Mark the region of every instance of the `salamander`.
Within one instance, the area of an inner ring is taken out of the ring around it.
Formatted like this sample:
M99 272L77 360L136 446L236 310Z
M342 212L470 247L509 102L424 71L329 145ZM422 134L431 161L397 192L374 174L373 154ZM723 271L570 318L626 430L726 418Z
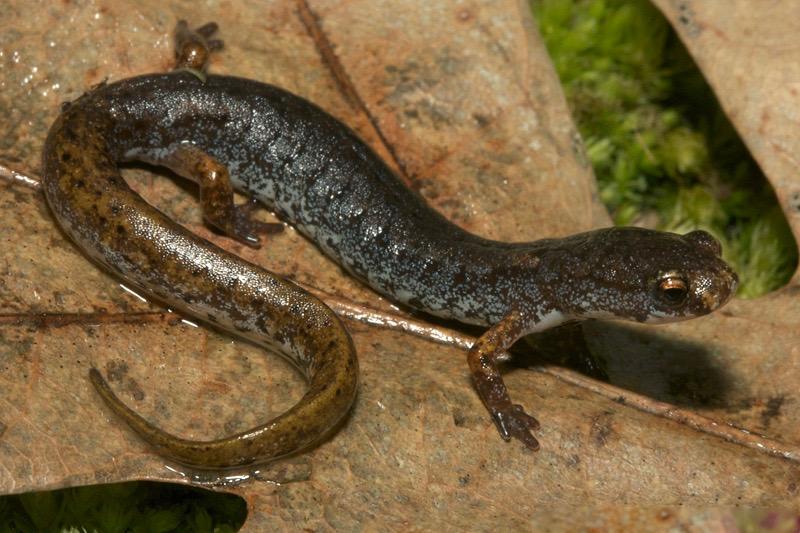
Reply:
M175 112L184 115L169 128L181 138L189 128L214 127L203 121L190 125L194 113L185 107L189 103L151 94L138 80L130 80L129 91L118 92L126 83L97 87L64 108L50 130L43 149L43 189L52 213L67 235L92 259L133 286L181 312L278 351L301 371L309 383L308 391L290 410L263 424L231 436L210 441L195 441L175 437L145 420L116 397L98 369L90 369L90 379L106 403L160 453L180 463L194 467L214 469L243 467L281 457L311 446L340 422L350 409L357 393L358 365L352 340L338 317L324 303L296 285L199 238L162 214L129 188L121 176L117 164L130 159L127 153L142 146L140 141L160 135L156 115ZM170 166L199 184L204 217L226 234L249 245L258 245L258 232L268 229L250 220L248 206L235 206L225 168L187 146ZM218 41L205 42L216 26L211 23L192 33L185 25L178 26L179 66L187 70L167 76L180 84L188 81L202 85L202 54L221 45ZM148 102L161 104L150 108Z
M138 161L161 165L200 183L206 219L232 236L252 245L259 230L249 219L246 210L233 206L232 188L254 197L296 228L349 273L392 301L428 314L488 328L466 355L474 386L504 440L516 438L535 451L540 446L532 433L540 424L511 400L497 365L508 357L508 349L521 337L576 320L595 318L657 323L694 318L717 310L734 295L739 278L721 257L721 244L706 231L695 230L684 235L632 227L605 228L565 237L518 243L497 242L469 233L437 212L412 190L348 127L310 102L277 87L247 79L204 74L207 53L222 46L211 37L217 27L209 24L192 33L182 21L176 33L183 70L131 78L93 89L66 108L49 133L44 152L45 192L56 218L76 242L103 265L185 312L219 323L226 321L211 317L220 307L235 326L259 329L266 321L261 311L239 309L243 299L236 291L267 293L249 277L232 286L226 264L236 260L185 234L128 190L116 169L119 162ZM172 446L168 437L128 411L108 392L105 399L138 431L164 448ZM354 358L329 377L354 385ZM285 313L284 320L316 342L317 333ZM308 295L296 295L302 302L310 302ZM344 334L335 334L344 347ZM304 360L315 358L306 350Z

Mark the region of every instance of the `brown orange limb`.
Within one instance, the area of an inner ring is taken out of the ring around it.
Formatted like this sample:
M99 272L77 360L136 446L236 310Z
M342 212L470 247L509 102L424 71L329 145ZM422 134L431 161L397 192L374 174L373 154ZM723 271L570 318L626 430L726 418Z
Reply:
M490 413L503 440L509 441L512 437L521 440L529 449L539 450L539 443L530 431L540 428L539 421L526 413L521 405L512 403L497 365L499 361L507 356L506 352L522 333L521 315L514 310L492 327L478 339L469 351L467 358L475 388L487 409Z
M166 167L178 174L197 183L200 188L200 198L204 219L210 225L218 229L226 235L256 249L260 244L259 234L273 234L283 230L283 225L279 223L268 223L252 220L252 215L258 203L254 198L242 205L235 205L234 200L234 192L227 167L205 152L190 144L180 144L158 156L142 157L146 162Z

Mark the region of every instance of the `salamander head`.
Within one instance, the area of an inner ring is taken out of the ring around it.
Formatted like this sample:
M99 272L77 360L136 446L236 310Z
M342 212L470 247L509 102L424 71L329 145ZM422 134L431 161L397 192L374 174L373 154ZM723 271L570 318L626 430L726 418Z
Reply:
M568 264L567 270L581 268L573 277L574 283L565 283L557 289L557 299L568 314L576 318L619 318L651 323L677 321L705 315L721 307L734 295L738 282L737 274L721 259L721 244L705 231L694 231L683 235L636 228L610 228L577 235L563 240L562 257Z

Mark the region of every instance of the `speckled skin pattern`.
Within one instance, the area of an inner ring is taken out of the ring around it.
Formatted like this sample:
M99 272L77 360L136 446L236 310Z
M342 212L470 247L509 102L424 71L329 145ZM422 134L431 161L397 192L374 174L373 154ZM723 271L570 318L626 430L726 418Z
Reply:
M187 465L215 468L239 466L262 462L306 448L335 426L350 409L356 393L358 368L352 341L338 318L322 302L290 282L253 265L193 235L154 209L128 187L116 168L125 151L138 144L149 127L140 120L153 121L154 117L120 116L114 109L118 101L109 97L127 84L95 89L65 108L52 127L44 147L44 189L49 205L62 228L93 259L134 286L182 312L275 348L288 357L309 379L309 392L289 411L263 425L225 439L201 442L174 438L150 424L119 402L95 369L91 374L92 381L112 408L165 455ZM188 74L175 74L174 81L194 78ZM153 113L169 112L164 108L148 108ZM140 102L147 99L142 92L133 98ZM142 91L139 79L132 85Z
M257 198L308 237L350 273L390 299L430 314L490 328L468 354L472 377L503 438L517 437L534 450L539 445L530 433L539 424L510 400L496 364L519 337L580 318L617 318L643 322L677 320L706 314L722 305L734 294L738 278L720 258L720 246L709 234L699 231L681 235L634 228L608 228L563 238L515 244L492 241L468 233L439 214L410 189L351 130L313 104L273 86L234 77L209 76L204 80L185 71L134 78L93 90L68 108L53 128L45 152L46 189L53 211L73 238L84 246L106 250L98 254L107 266L127 276L134 272L163 299L172 302L191 292L190 300L204 299L212 280L224 275L210 268L187 268L176 261L206 254L176 230L140 231L136 246L117 242L119 219L129 235L134 225L127 221L137 217L145 227L160 216L127 190L116 172L114 161L139 160L168 165L187 150L200 150L227 167L234 187ZM214 260L204 257L198 263L205 265Z
M322 250L355 276L396 301L434 315L483 326L495 325L514 307L529 319L533 330L538 319L554 310L578 317L595 312L609 312L620 317L644 321L656 311L677 316L696 316L714 308L700 296L713 295L721 304L730 294L731 271L714 253L679 235L632 228L611 228L560 239L514 244L486 240L463 230L426 205L423 199L405 186L375 154L344 125L314 105L279 88L240 78L209 76L205 84L185 72L135 78L102 88L91 95L94 107L110 110L114 117L113 138L131 140L113 149L115 158L159 162L183 142L199 147L227 166L235 187L257 198L320 246ZM697 298L678 309L666 308L653 298L645 282L672 268L685 271L696 280Z

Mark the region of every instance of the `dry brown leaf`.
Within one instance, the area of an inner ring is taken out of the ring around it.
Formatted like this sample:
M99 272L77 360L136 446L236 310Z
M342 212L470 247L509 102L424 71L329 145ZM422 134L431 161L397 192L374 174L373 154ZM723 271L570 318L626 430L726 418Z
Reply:
M797 288L793 287L755 301L737 301L712 317L661 328L595 324L585 327L588 345L607 362L612 382L628 392L555 370L510 372L506 378L512 394L542 421L540 453L501 441L469 383L463 350L349 320L363 370L359 397L350 419L331 439L288 465L282 486L258 480L230 489L246 498L250 507L249 528L430 528L501 529L575 525L676 527L692 523L724 526L726 518L718 512L701 514L692 506L798 503L799 408L794 385L800 379ZM218 22L227 48L215 58L211 70L275 83L310 99L352 126L437 207L464 227L488 237L517 241L566 234L608 223L557 81L523 2L278 2L249 4L176 2L41 4L13 0L1 9L0 48L3 53L0 116L8 117L0 142L0 154L19 168L37 168L41 145L60 104L96 83L170 68L172 27L178 18ZM301 381L278 357L189 324L128 294L86 260L56 228L40 193L19 182L0 181L0 227L2 231L0 315L0 493L12 493L92 483L144 479L184 481L100 403L85 375L92 364L114 371L116 389L140 412L163 427L191 438L210 438L249 426L286 407L303 392ZM203 228L192 191L163 177L130 170L129 181L151 201L190 228L251 260L341 299L398 314L388 303L357 284L290 228L256 252L219 238ZM748 66L753 76L789 66L791 54L777 52L798 46L800 31L783 31L784 41L768 41L776 50ZM787 209L798 178L762 162ZM772 438L752 437L748 447L714 436L714 427L697 414L714 418L730 437L746 443L745 435L723 425L726 420ZM790 25L762 13L756 22L729 16L723 32L737 34L735 24ZM749 146L770 145L771 129L741 129ZM685 509L614 510L614 504L690 505ZM798 135L781 128L780 146L800 141ZM684 406L684 411L669 408L635 393ZM727 57L719 44L712 63ZM756 104L745 99L736 110Z

